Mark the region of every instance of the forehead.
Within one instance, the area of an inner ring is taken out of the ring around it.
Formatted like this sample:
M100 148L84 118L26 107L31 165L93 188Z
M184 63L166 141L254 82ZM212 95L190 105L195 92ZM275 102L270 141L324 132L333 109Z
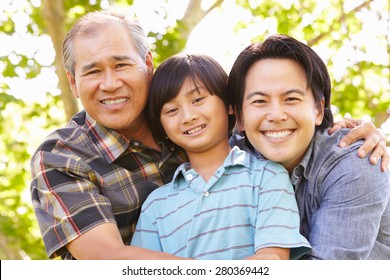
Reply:
M248 72L248 76L252 76L259 77L264 79L272 77L281 76L290 76L302 78L306 80L306 75L304 70L302 66L297 62L291 59L273 58L265 58L267 59L262 59L256 62L249 68Z
M300 64L293 60L289 59L280 59L269 58L265 59L262 59L254 63L249 69L246 78L246 91L256 88L278 88L291 86L293 85L297 87L303 88L307 88L307 81L306 74L303 68Z
M109 24L104 24L100 23L90 24L80 29L75 36L74 40L74 44L80 44L87 43L90 41L98 41L101 43L108 43L106 44L117 42L115 43L122 42L126 44L131 43L131 39L125 27L122 23L118 22L112 22ZM77 49L74 50L77 51Z
M74 51L76 65L82 63L80 64L95 62L95 63L107 58L111 58L115 56L130 56L134 57L138 52L133 43L125 27L119 23L113 23L115 24L105 26L99 25L99 27L91 32L79 32L74 39L73 51Z

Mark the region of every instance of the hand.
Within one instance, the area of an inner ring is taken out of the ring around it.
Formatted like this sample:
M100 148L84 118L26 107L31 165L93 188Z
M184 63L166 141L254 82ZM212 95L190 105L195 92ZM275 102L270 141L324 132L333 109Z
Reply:
M328 130L328 133L331 134L338 130L342 128L352 128L350 132L342 138L339 144L340 147L346 147L360 139L365 139L365 141L359 149L358 152L359 157L363 158L372 151L370 158L370 162L375 165L381 157L382 160L381 165L381 170L384 172L389 165L390 161L390 156L386 148L386 143L384 135L380 130L376 128L374 124L370 122L362 122L361 120L357 120L348 118L344 118L344 119L336 123L333 127Z

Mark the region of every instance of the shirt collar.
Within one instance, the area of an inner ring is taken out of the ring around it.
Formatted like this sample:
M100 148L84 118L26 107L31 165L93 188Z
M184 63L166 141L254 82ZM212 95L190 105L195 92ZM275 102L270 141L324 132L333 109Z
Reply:
M250 158L249 153L246 152L242 150L238 147L234 146L230 151L223 164L222 167L226 169L233 166L242 165L248 168L249 168L250 164ZM191 166L189 162L185 162L178 167L175 172L172 180L173 186L173 187L177 189L180 185L177 181L177 180L184 179L185 176L191 173L194 176L199 176L199 174L192 169L191 170Z
M114 161L123 153L124 153L129 146L130 143L125 137L115 130L107 128L99 124L87 113L86 116L86 122L87 132L92 138L98 147L106 161L110 164Z
M294 186L300 185L299 184L303 177L308 180L308 177L311 171L313 162L312 157L313 151L314 149L317 132L316 132L309 145L302 160L300 162L294 169L292 174L291 175L291 180Z

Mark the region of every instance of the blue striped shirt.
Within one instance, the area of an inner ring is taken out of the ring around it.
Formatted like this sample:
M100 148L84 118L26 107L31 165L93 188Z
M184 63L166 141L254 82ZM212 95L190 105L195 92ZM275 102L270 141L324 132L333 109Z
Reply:
M179 166L171 183L157 189L150 194L142 207L141 215L131 245L169 253L174 255L199 259L241 259L255 254L256 250L267 247L276 247L291 248L290 258L295 259L310 251L310 246L306 239L299 233L299 217L293 189L287 172L281 165L265 160L258 160L252 155L234 146L224 163L206 183L201 176L191 169L189 163L185 163Z

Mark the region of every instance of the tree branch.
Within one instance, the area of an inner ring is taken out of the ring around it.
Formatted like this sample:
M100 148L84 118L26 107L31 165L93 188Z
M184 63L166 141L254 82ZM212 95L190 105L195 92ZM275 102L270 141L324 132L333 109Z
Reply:
M42 11L42 15L45 20L48 31L48 33L52 40L56 55L55 59L56 73L59 79L59 87L61 91L61 99L64 105L64 108L67 121L79 110L77 99L73 95L69 87L67 76L62 64L62 59L61 55L62 51L62 42L64 38L66 33L65 24L65 14L63 1L43 0Z
M214 9L221 5L223 2L223 0L219 0L217 1L207 10L206 11L201 8L201 4L202 0L191 0L188 5L185 13L182 19L181 20L182 24L186 27L185 30L182 30L182 34L184 38L188 38L193 28L210 12Z
M347 17L351 16L362 9L366 7L372 2L375 0L369 0L365 2L364 2L346 14L343 12L339 18L333 20L331 24L329 25L330 27L327 32L322 33L312 39L308 41L307 45L310 46L316 45L317 43L331 34L335 29L333 26L337 23L341 22Z

